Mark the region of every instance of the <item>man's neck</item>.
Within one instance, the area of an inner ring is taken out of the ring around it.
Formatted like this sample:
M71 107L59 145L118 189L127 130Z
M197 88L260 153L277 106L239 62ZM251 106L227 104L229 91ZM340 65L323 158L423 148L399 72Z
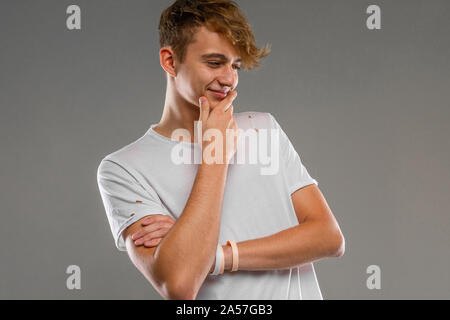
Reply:
M190 134L192 144L194 141L194 121L199 121L199 108L196 106L189 103L176 93L171 93L167 89L163 113L160 121L153 129L158 133L166 137L171 138L172 132L177 129L186 129Z

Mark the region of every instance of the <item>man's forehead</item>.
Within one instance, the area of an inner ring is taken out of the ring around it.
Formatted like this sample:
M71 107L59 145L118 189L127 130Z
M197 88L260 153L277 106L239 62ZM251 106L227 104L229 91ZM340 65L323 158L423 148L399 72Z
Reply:
M190 45L195 52L201 56L202 59L216 58L228 61L233 60L231 61L240 62L242 59L238 54L237 50L225 36L215 31L211 31L202 25L195 33L193 41Z

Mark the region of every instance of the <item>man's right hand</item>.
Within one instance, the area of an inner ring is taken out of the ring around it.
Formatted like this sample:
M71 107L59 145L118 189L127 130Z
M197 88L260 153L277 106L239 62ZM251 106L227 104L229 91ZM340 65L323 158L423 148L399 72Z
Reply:
M213 143L213 147L219 148L221 141L222 149L214 150L213 160L208 158L213 154L209 151L203 154L202 162L205 161L210 165L217 158L221 159L221 163L228 163L235 153L237 148L237 142L240 132L233 114L233 107L232 103L238 93L234 90L229 92L227 96L221 101L218 104L215 108L211 110L209 101L205 95L199 98L200 114L199 122L200 120L202 125L202 130L201 134L202 138L202 151L210 150L209 144ZM218 143L214 143L215 135L220 135ZM217 156L215 152L221 152L222 157ZM227 140L227 128L228 130L229 137Z

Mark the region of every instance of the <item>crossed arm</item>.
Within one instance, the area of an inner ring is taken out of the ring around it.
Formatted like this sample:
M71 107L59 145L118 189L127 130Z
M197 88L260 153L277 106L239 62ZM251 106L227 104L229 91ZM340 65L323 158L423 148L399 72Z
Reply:
M339 257L343 255L345 250L345 240L336 220L319 188L314 183L292 193L291 197L299 225L281 231L269 236L245 241L237 243L239 254L239 270L261 270L286 269L328 257ZM144 219L142 227L136 232L132 234L135 246L155 247L170 229L170 223L165 222L160 224L162 228L156 229L158 220L151 217ZM223 245L225 256L225 270L231 270L232 260L231 247ZM210 269L211 273L214 267L214 262Z
M322 258L331 257L339 257L343 255L345 248L345 241L338 224L318 187L314 184L303 187L291 195L298 220L300 224L266 237L244 241L238 243L239 257L239 270L257 270L286 269L314 261ZM228 249L228 259L231 253Z

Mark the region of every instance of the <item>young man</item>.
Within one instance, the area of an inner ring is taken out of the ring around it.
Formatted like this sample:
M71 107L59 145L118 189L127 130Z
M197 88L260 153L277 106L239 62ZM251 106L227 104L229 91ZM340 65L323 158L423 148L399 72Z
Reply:
M269 48L257 49L252 31L243 14L234 2L226 0L206 0L202 1L177 1L163 12L160 23L160 62L167 75L166 99L160 123L152 124L143 137L104 158L98 169L98 184L118 250L126 251L134 264L161 295L166 299L323 299L311 261L329 257L340 257L344 251L344 239L337 222L318 187L315 179L311 178L285 133L270 113L254 112L233 113L233 103L238 83L238 70L242 67L248 71L258 65L258 60L268 54ZM243 145L241 133L252 131L263 142L263 130L277 130L280 139L275 141L270 160L279 160L279 166L269 174L262 174L263 164L233 161L252 150L238 147ZM174 161L174 153L201 154L209 149L223 161L208 161L181 163ZM188 138L182 141L173 138L173 133L181 128ZM213 139L201 139L210 129L217 133ZM237 133L230 144L226 132ZM193 139L199 131L201 141Z

